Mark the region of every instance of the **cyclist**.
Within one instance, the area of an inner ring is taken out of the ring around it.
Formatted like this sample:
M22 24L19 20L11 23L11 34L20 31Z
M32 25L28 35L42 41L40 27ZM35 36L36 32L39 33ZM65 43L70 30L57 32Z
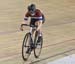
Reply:
M44 15L39 9L36 9L36 5L34 4L30 4L27 9L28 9L27 13L25 15L24 20L25 20L21 25L20 30L24 31L23 30L24 23L25 24L29 23L27 22L29 17L31 18L30 25L31 26L33 25L36 26L34 25L38 26L36 30L40 33L39 34L38 43L40 41L42 34L41 27L42 29L42 24L43 24L45 20Z

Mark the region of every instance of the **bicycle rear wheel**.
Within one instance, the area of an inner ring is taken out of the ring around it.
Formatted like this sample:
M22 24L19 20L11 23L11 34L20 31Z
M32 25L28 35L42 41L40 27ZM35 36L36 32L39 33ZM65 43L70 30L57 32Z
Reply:
M27 33L24 38L22 46L22 56L23 60L25 60L26 61L29 57L31 53L30 43L31 41L31 34L29 33Z
M41 38L40 42L36 42L38 41L38 32L35 33L34 46L35 46L34 53L35 58L38 58L40 56L43 43L43 36L41 36Z

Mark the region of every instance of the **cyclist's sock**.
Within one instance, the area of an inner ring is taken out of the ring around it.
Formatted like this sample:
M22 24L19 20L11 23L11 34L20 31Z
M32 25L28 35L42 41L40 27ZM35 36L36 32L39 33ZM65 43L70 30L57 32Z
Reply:
M39 37L42 36L42 32L39 31L39 36L38 34Z
M40 32L39 37L42 36L42 32L41 34Z

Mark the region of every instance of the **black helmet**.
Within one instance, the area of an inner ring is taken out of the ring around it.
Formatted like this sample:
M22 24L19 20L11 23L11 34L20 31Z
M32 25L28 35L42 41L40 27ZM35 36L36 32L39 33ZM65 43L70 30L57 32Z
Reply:
M28 10L30 13L34 13L36 9L36 8L35 4L32 4L28 6Z

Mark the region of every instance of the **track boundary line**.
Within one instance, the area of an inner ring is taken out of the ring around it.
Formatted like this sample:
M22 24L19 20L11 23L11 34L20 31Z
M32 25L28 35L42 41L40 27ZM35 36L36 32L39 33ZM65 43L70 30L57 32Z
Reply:
M45 48L47 47L56 45L65 43L66 42L75 40L75 39L71 39L67 40L60 42L53 44L45 46L42 47Z
M66 42L75 40L75 39L69 39L71 40L67 40L60 42L54 44L43 46L43 49L49 47L50 46L54 46L60 44L62 44ZM11 47L5 47L7 48L2 48L4 49L13 48ZM19 41L20 41L20 40L19 39Z
M59 43L51 44L51 45L43 46L43 48L49 47L49 46L55 46L55 45L62 44L68 41L72 41L75 40L75 39L65 40L66 41L58 42ZM17 55L21 55L21 53L16 54L12 56L1 58L0 61L4 61L4 60L7 60L18 56ZM58 55L66 53L66 52L69 52L75 50L75 49L71 49L72 50L65 51L61 53L56 54L54 56L50 56L49 58L51 57L53 57ZM31 63L34 63L39 61L40 62L41 60L45 60L46 58L40 60L35 61ZM48 57L47 58L48 58Z

